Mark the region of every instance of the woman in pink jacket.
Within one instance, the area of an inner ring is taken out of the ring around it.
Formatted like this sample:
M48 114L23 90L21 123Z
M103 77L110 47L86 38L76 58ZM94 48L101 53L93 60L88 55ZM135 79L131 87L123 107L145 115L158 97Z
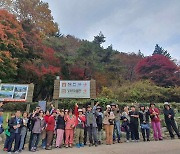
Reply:
M71 108L69 111L70 112L65 112L65 117L64 117L66 124L65 129L66 141L65 139L66 148L71 147L72 147L74 134L74 129L76 121L76 117L73 115L72 110Z

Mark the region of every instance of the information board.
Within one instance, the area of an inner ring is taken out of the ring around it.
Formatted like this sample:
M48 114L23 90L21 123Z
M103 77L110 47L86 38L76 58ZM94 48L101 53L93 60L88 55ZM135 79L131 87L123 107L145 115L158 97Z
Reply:
M61 80L60 83L59 98L90 98L90 81L71 81Z
M9 101L13 102L11 101L20 102L25 102L27 98L28 90L29 86L28 85L20 84L0 84L0 101L7 101L11 102Z

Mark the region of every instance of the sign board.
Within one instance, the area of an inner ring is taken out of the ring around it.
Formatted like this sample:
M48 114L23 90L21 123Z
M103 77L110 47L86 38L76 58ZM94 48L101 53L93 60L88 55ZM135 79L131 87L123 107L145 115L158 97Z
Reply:
M96 98L96 84L95 80L85 80L79 81L63 80L55 80L54 85L54 90L53 99L70 98Z
M29 89L34 89L34 85L33 84L27 85L29 84L0 84L0 101L15 102L23 102L27 101L29 97L28 94ZM32 102L32 98L30 95L30 99Z
M90 98L90 81L60 81L60 88L59 97L62 98Z

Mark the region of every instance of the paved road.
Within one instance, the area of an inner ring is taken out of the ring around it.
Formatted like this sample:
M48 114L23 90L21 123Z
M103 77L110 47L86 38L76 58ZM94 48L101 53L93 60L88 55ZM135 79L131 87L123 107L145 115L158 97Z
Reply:
M78 149L76 148L72 148L64 149L66 148L59 149L55 149L47 151L48 150L40 150L35 153L38 154L81 154L180 154L180 140L177 139L175 140L154 141L148 142L130 143L122 143L109 146L110 145L103 145L96 147L86 147ZM34 152L23 151L22 154L31 154ZM1 154L4 154L5 152L0 151Z

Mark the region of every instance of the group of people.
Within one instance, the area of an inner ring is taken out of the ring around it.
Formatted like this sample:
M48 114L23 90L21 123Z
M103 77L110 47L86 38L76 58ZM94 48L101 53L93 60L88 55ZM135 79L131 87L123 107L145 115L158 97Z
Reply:
M142 134L143 141L150 141L150 131L151 125L153 130L153 136L155 141L163 140L161 129L161 125L160 112L154 103L150 103L149 107L142 105L139 106L139 109L133 105L131 107L125 106L122 112L116 104L107 105L104 113L102 107L101 107L98 102L93 106L89 105L85 108L79 108L78 104L75 104L74 110L70 109L56 109L52 103L50 110L44 111L38 105L33 113L29 114L25 111L22 116L20 111L15 111L17 112L11 114L11 116L8 120L7 118L8 128L3 130L2 126L3 120L2 116L3 114L3 110L0 106L0 128L2 128L2 133L6 133L6 139L4 145L4 151L11 153L12 151L16 153L22 152L26 139L28 130L30 132L29 143L29 151L36 152L40 141L42 148L47 150L51 150L54 143L56 148L61 148L65 146L67 148L72 148L74 144L77 148L84 147L87 143L87 135L89 139L89 146L97 146L103 143L103 128L105 131L106 140L105 142L108 146L117 142L121 144L121 131L126 132L126 142L132 141L133 142L138 142L140 138L139 131L139 126ZM165 101L163 111L166 125L170 135L171 139L174 139L174 135L173 130L174 130L180 140L180 134L174 118L175 114L169 103ZM12 150L13 141L14 143L14 149Z

